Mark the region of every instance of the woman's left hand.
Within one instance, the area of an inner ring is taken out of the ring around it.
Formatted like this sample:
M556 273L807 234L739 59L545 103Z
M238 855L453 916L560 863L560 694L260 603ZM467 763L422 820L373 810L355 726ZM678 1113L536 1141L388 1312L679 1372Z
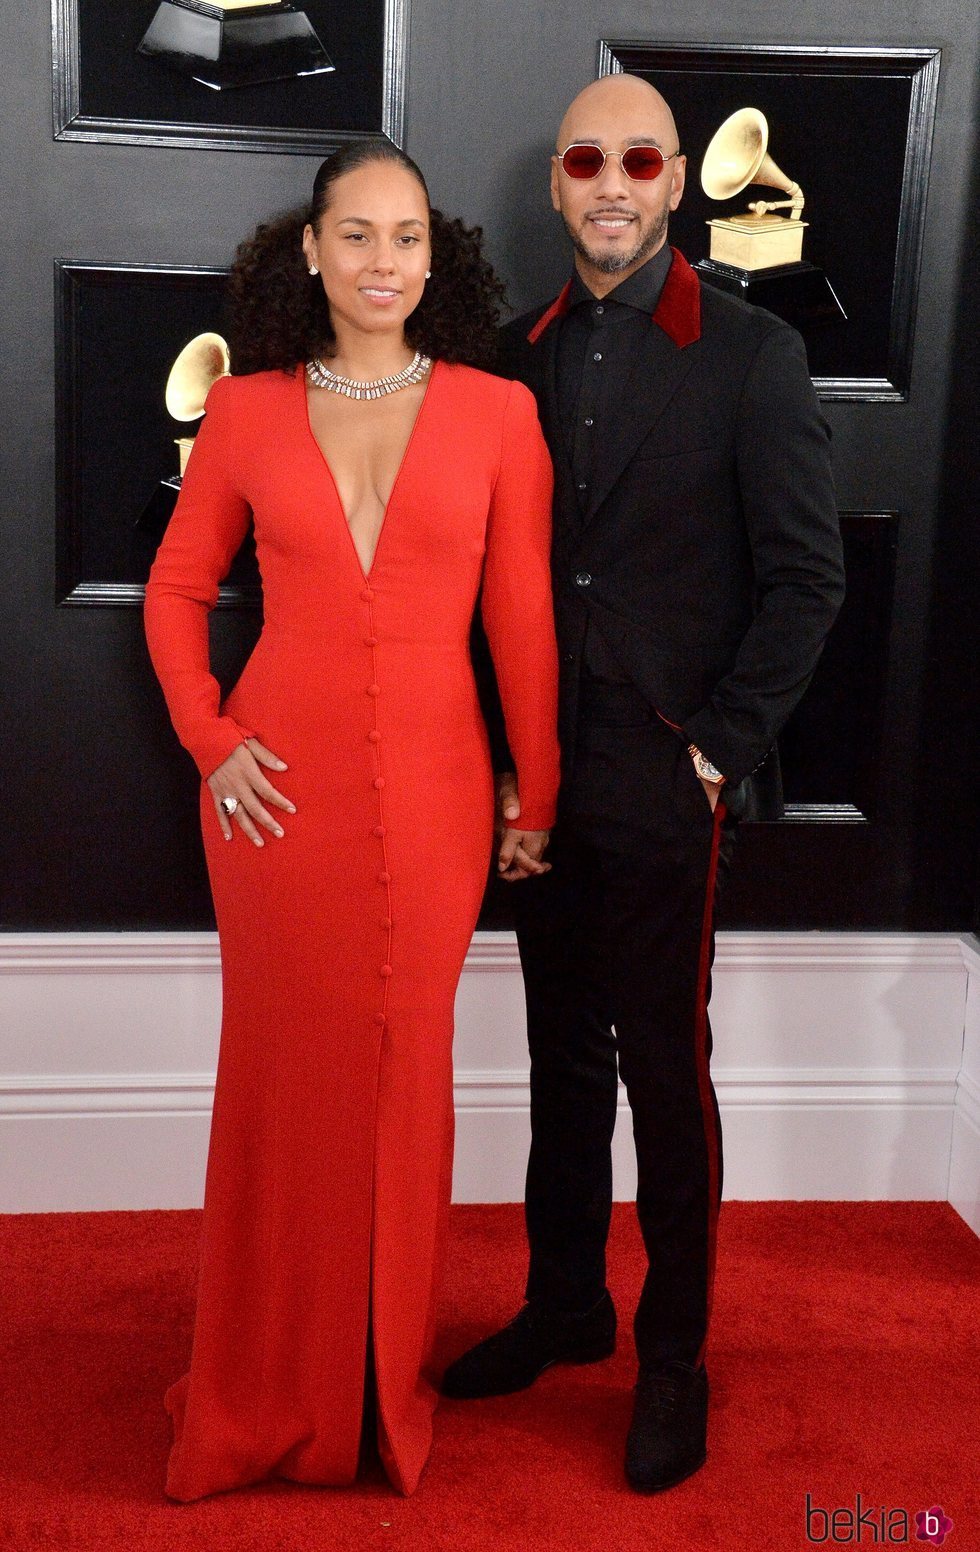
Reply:
M508 826L504 829L498 857L498 876L509 882L543 874L551 869L551 864L541 860L550 839L550 830L526 830L516 829Z

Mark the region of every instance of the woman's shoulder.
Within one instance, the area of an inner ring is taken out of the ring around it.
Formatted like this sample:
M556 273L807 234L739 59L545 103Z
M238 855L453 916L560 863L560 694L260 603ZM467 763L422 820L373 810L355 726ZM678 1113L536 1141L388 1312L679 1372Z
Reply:
M525 399L530 407L536 404L533 394L524 384L517 380L468 365L441 363L451 385L461 394L466 394L489 410L504 414L510 405L522 405Z
M249 432L268 424L285 406L291 391L295 391L296 368L285 372L278 369L238 375L225 375L213 381L205 401L205 412L212 426L212 434L219 431L230 436L237 436L244 427Z
M216 380L211 389L211 396L217 392L219 396L243 404L266 401L288 392L293 385L301 366L297 365L286 369L272 369L226 376Z

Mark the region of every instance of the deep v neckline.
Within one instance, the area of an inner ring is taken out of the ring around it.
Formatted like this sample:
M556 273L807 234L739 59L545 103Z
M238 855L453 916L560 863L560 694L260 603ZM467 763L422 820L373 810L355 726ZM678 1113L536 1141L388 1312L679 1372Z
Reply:
M344 525L355 561L364 582L368 582L373 574L388 522L390 511L407 461L411 452L425 411L436 374L440 371L442 363L437 359L432 366L427 383L403 450L385 507L369 567L365 570L355 542L353 532L342 501L337 481L329 462L314 432L310 418L305 367L302 363L297 368L297 379L303 398L303 413L306 429L326 472L340 517Z

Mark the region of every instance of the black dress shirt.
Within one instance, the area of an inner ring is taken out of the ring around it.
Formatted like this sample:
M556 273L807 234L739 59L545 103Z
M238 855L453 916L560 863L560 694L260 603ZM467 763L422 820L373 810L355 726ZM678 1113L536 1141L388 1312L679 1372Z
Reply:
M624 394L636 353L649 329L657 327L652 319L673 257L666 241L654 256L601 299L595 297L575 271L566 313L561 322L556 354L558 407L579 500L579 520L584 520L597 461ZM589 629L584 646L583 671L592 678L613 683L631 682L596 631Z

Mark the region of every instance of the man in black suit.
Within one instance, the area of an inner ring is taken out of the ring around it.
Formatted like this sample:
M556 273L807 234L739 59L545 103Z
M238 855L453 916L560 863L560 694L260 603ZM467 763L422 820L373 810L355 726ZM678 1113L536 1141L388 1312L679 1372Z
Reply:
M531 1146L525 1198L530 1264L525 1306L512 1322L449 1366L444 1393L469 1398L518 1390L554 1362L594 1362L613 1351L616 1318L605 1280L605 1248L611 1208L611 1142L621 1075L631 1107L638 1168L637 1212L650 1264L633 1324L640 1366L625 1459L628 1479L639 1491L666 1488L690 1475L705 1461L708 1387L705 1364L722 1174L721 1131L709 1066L711 1035L707 1011L714 946L713 910L740 818L782 813L775 736L807 686L844 593L841 550L826 425L811 385L801 336L775 317L705 286L667 239L667 222L683 193L685 168L670 107L647 82L621 74L594 82L576 98L562 122L551 172L551 193L575 249L575 272L557 300L505 327L500 371L534 390L556 470L553 570L561 675L562 788L546 873L539 859L509 847L501 865L508 879L535 874L514 893L531 1054ZM500 785L503 818L517 818L520 798L509 775ZM497 770L510 769L499 728Z

